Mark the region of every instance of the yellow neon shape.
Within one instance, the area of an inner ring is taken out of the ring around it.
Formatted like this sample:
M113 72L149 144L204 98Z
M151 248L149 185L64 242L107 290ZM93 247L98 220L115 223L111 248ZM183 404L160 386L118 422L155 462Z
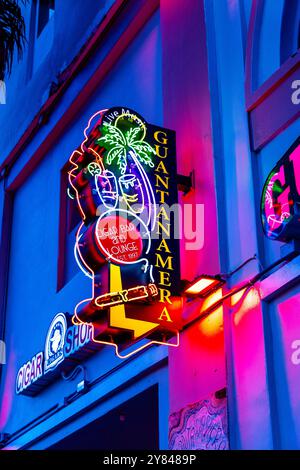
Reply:
M134 335L134 340L149 332L155 328L159 326L159 324L141 320L126 318L125 312L125 308L124 303L120 305L110 307L110 326L112 327L125 329L132 330ZM119 266L112 264L110 266L110 291L122 291L121 271Z
M142 285L131 288L122 290L123 291L112 292L98 296L95 301L95 304L100 307L104 307L111 306L115 305L119 303L124 303L146 298L150 295L146 289L146 286ZM158 295L158 291L155 284L148 284L149 290L152 296ZM128 294L137 290L141 290L143 291L142 295L136 295L136 297L132 297L128 299ZM112 300L108 300L115 297L118 299Z

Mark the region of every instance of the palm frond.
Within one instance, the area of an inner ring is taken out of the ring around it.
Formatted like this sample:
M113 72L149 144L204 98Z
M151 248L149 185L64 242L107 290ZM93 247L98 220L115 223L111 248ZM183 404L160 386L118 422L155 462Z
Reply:
M126 146L126 140L121 130L116 127L112 125L111 125L104 127L103 134L105 134L98 139L97 139L96 143L102 145L106 148L109 146L115 146L119 144L119 145Z
M131 127L126 133L126 139L129 147L130 146L135 142L135 141L139 132L141 132L141 131L140 127Z
M142 150L150 155L150 154L154 154L156 153L154 149L148 142L141 140L137 141L135 141L132 146L134 147L132 148L138 148L141 150Z
M3 80L5 75L6 74L10 75L12 67L14 52L16 49L18 61L22 58L24 48L26 43L25 28L25 24L19 4L16 0L0 0L0 79ZM25 4L27 0L23 0L22 3Z
M107 164L109 165L113 164L112 163L115 159L117 157L124 151L123 147L118 147L120 148L113 147L115 148L110 149L106 157Z
M140 160L144 163L151 167L155 167L152 161L151 154L155 154L155 151L148 142L142 141L135 141L132 145L132 147L135 152L135 153Z

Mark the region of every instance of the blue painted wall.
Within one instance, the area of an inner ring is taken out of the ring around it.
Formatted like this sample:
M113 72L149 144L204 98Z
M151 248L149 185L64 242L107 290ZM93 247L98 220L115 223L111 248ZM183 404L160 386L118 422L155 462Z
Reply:
M101 109L117 105L123 105L136 109L149 121L162 125L161 49L159 13L155 13L106 78L102 84L59 140L15 194L14 204L7 300L5 337L8 363L2 368L1 395L1 427L8 433L13 433L58 403L63 403L63 398L73 393L80 376L76 382L67 382L60 379L48 387L34 399L15 395L15 379L18 368L35 354L44 348L45 337L52 318L59 311L71 313L78 301L90 295L91 283L78 268L76 274L60 291L56 292L59 225L60 182L61 170L73 151L83 140L83 130L92 114ZM60 2L53 18L54 24L53 46L43 62L37 67L29 81L24 80L28 63L27 58L15 67L12 78L8 81L8 104L0 108L0 125L3 130L1 136L4 151L2 155L6 155L23 131L30 123L46 96L44 92L60 70L70 62L90 33L96 23L113 2L98 2L90 1L75 5L69 2ZM125 363L116 357L113 348L107 347L86 361L87 377L90 381ZM73 98L115 40L113 35L70 88L56 111L57 115L64 112ZM139 358L143 370L165 357L166 351L159 353L148 351ZM9 177L13 178L39 145L39 139L35 139ZM128 370L124 366L124 373L111 385L112 389L128 380ZM167 416L160 426L166 430L160 437L160 445L166 447L167 421ZM161 405L168 411L168 394L160 390ZM132 387L122 398L131 397L135 392ZM163 368L159 376L158 381L167 375ZM41 135L48 131L50 125L46 125ZM8 118L15 126L5 124ZM147 356L154 358L147 364ZM28 23L29 11L26 16Z

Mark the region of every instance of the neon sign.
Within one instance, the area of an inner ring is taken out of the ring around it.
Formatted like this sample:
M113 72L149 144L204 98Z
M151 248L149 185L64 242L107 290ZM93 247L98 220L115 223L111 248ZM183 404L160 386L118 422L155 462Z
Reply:
M64 314L57 314L53 320L50 326L46 340L45 359L44 371L46 373L54 369L63 361L64 357L63 351L65 335L67 327L67 323L66 318Z
M107 110L97 112L89 121L84 131L84 140L78 149L71 154L68 195L75 198L82 218L76 237L74 256L80 268L92 281L92 296L80 301L75 307L73 320L75 324L92 323L94 327L94 342L113 345L119 357L128 357L120 354L120 349L142 338L149 338L146 346L152 343L178 345L178 332L181 326L181 300L178 294L179 280L179 243L172 234L173 222L166 208L177 201L175 132L147 123L138 113L126 108L115 107ZM175 336L176 344L168 341Z
M16 393L33 396L40 392L45 386L58 377L62 370L66 372L70 369L74 368L74 361L80 358L87 357L95 351L95 343L92 341L93 337L93 326L89 324L74 325L70 322L70 318L63 313L58 313L53 319L49 327L46 337L44 350L37 353L19 369L16 379Z
M300 239L300 140L298 139L273 169L269 175L265 183L262 194L261 203L261 217L264 233L269 238L280 241L287 242L293 239Z

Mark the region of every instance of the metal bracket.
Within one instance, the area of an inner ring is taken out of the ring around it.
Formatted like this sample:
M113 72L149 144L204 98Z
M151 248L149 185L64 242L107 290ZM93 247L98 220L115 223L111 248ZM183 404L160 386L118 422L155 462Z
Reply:
M227 388L225 387L221 389L216 391L215 393L215 397L218 399L221 399L226 398L227 394Z
M298 240L292 240L287 243L283 244L280 248L280 253L281 257L290 256L294 255L295 256L300 253L300 241Z
M0 173L0 181L1 181L7 177L9 173L9 166L7 165L3 167Z
M194 189L194 169L189 175L189 176L179 174L178 173L176 177L177 181L177 186L178 190L184 193L184 195L188 193L193 189Z

